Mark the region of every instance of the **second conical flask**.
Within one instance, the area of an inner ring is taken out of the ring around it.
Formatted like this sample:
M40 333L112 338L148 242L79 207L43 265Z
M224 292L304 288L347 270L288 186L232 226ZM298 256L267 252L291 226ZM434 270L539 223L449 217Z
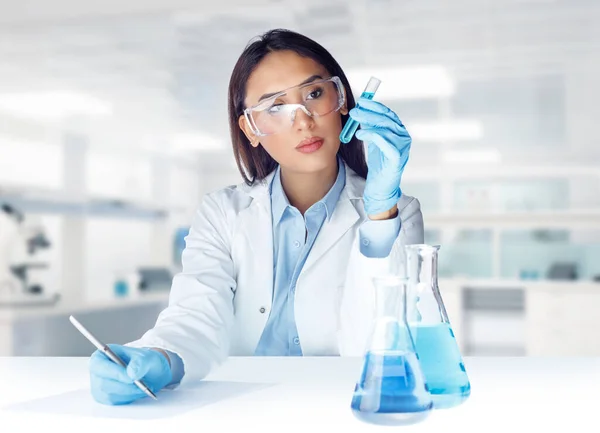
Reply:
M406 250L406 268L408 276L408 304L415 307L408 315L409 326L415 342L415 348L425 379L426 384L434 402L434 408L438 409L454 407L462 403L471 395L471 385L464 364L463 359L445 308L438 284L438 256L439 246L423 245L407 245Z

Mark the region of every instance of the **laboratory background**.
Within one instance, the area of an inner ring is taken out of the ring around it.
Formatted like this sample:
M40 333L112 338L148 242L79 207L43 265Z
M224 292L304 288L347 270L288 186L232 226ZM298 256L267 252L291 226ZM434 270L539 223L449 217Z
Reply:
M86 356L96 350L67 320L72 313L104 342L124 343L140 337L167 304L172 276L179 270L184 237L203 194L242 181L233 161L227 122L227 85L233 65L247 43L266 30L281 27L299 31L323 44L343 66L357 96L371 74L383 80L375 98L397 112L413 138L410 160L401 184L404 192L421 200L428 244L439 244L439 287L458 342L464 356L600 356L600 176L600 2L593 0L302 0L221 0L215 3L193 0L0 1L0 356Z

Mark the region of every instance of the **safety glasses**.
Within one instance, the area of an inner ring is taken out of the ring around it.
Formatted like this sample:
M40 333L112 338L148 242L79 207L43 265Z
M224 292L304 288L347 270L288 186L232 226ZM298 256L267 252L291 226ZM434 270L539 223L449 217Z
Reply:
M286 89L244 110L245 117L253 132L257 136L266 136L276 134L292 127L298 108L311 117L321 117L341 109L345 101L345 96L341 81L337 76L316 81ZM299 103L287 103L291 100L302 102Z

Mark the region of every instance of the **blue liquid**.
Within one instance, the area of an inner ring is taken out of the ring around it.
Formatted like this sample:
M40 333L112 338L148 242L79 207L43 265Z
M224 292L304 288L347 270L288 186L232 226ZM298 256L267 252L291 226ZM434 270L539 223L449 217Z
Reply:
M415 342L416 350L429 392L431 393L435 409L455 407L465 401L470 395L471 390L470 383L453 331L447 322L431 326L417 326L411 329Z
M417 423L426 417L434 406L428 393L420 371L418 361L414 353L406 352L394 352L376 353L370 352L366 354L363 370L359 381L356 385L351 405L354 415L361 420L368 423L384 425L403 425Z
M349 143L358 128L359 125L360 124L353 119L349 117L343 129L340 134L340 141L343 143ZM375 93L371 92L363 92L360 98L365 98L371 100L373 99Z

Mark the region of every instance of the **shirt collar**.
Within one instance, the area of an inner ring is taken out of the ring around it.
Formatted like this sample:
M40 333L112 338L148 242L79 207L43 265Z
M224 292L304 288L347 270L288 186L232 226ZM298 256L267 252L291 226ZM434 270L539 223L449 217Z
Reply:
M280 173L280 166L278 166L271 184L271 201L272 215L274 223L278 224L283 216L285 211L290 204L281 184ZM318 203L324 204L327 215L327 220L330 219L343 189L345 185L346 175L345 165L342 159L338 156L338 174L335 183L328 192Z

